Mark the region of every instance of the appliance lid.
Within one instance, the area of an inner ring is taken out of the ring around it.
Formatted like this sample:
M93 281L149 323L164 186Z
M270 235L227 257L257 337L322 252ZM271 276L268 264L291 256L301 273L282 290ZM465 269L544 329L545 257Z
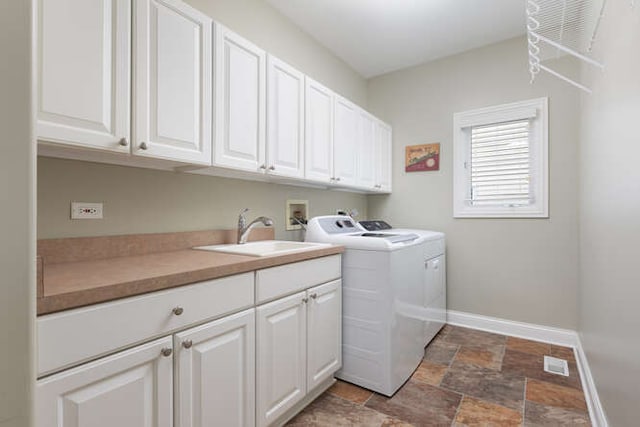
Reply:
M417 239L420 237L416 234L412 233L403 234L381 233L363 233L359 235L359 237L374 238L381 238L386 240L392 243L400 243L412 241Z

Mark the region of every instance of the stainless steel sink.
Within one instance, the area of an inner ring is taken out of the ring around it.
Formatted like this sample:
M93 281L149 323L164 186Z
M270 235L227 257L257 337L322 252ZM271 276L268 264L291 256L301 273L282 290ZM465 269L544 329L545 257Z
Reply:
M307 251L332 246L331 244L323 243L268 240L264 241L258 241L241 244L216 245L195 247L192 249L220 252L258 257L267 256L281 255Z

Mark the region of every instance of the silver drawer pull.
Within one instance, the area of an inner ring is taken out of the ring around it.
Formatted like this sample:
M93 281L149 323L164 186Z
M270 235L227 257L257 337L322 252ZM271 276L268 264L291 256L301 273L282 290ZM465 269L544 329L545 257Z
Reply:
M306 297L302 299L302 303L305 304L308 302L308 297L307 299Z
M314 293L309 296L313 299L316 299L318 295L316 294L318 293Z
M193 344L192 340L186 340L182 342L182 346L186 349L187 349L191 348Z
M171 348L162 348L161 351L161 355L165 357L170 357L173 351Z
M124 137L119 140L119 145L124 146L124 147L128 146L128 142L126 138L125 139Z
M146 142L142 142L139 144L139 148L142 150L147 150L148 148L148 144Z
M178 306L178 307L173 308L172 313L177 316L182 315L184 311L184 309L183 308Z

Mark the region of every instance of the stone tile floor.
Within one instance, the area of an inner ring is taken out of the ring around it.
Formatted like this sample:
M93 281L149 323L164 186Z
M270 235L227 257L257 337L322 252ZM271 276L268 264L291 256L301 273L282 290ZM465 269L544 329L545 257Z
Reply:
M426 349L424 359L412 376L393 397L389 398L348 383L339 381L286 425L290 426L403 426L581 426L590 425L587 407L573 351L568 348L459 327L446 325ZM570 376L566 377L543 372L543 355L550 355L568 360Z

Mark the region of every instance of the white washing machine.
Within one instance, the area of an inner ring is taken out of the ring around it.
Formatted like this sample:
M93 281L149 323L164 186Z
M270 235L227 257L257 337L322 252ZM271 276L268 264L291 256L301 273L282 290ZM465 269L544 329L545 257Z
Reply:
M424 273L424 293L422 317L424 321L423 341L425 346L429 343L446 323L446 279L445 234L440 232L427 230L394 228L386 222L381 220L359 221L360 225L369 232L397 234L409 233L418 235L424 238L424 253L423 257Z
M346 248L342 258L343 308L343 367L335 376L344 380L388 396L393 395L411 375L423 358L425 325L422 316L425 287L424 257L427 238L411 232L370 232L349 217L343 216L324 216L312 218L307 225L306 241L340 244Z

